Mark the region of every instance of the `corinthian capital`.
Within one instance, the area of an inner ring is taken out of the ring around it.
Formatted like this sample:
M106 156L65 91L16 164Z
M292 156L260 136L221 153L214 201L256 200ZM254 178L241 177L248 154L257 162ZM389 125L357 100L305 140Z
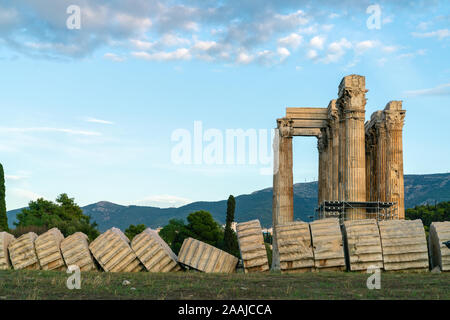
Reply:
M277 119L277 125L281 137L292 137L293 135L293 125L292 127L293 121L289 118L280 118L282 119Z

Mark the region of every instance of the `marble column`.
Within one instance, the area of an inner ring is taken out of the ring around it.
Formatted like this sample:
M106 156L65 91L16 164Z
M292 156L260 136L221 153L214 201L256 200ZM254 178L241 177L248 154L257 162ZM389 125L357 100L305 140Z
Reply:
M339 172L339 121L338 110L336 106L336 100L331 100L328 107L328 115L330 128L329 133L330 131L329 138L331 139L330 148L330 180L330 200L339 200L339 180L338 176Z
M365 156L365 132L364 127L366 98L365 79L363 76L355 75L351 75L343 78L339 87L339 93L337 101L337 105L344 119L340 123L344 125L345 134L343 162L343 193L342 191L343 200L350 201L366 201L366 184L365 179L366 175ZM365 218L365 210L361 209L348 209L346 218L352 220Z
M406 110L402 110L402 101L390 101L386 106L384 110L386 125L386 179L387 183L386 188L386 197L387 201L396 203L397 214L399 219L405 219L404 206L404 183L403 160L403 153L402 134Z
M273 249L272 270L280 270L279 253L277 243L277 236L275 230L275 226L293 221L293 166L292 143L293 128L292 127L292 121L287 118L277 119L277 129L275 133L273 146L274 150L274 164L273 187L273 207L272 211L273 219L273 240L272 245Z

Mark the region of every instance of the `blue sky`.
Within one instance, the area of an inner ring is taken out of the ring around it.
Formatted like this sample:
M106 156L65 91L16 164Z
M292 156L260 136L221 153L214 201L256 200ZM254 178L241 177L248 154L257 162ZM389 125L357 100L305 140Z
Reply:
M177 143L171 136L180 129L194 134L194 121L200 121L204 130L225 135L226 129L261 130L268 132L275 126L275 119L283 116L285 107L326 107L331 99L336 98L338 84L343 76L354 73L366 76L367 95L366 120L374 110L382 109L389 100L402 100L407 112L404 131L404 153L406 174L449 172L450 60L450 5L445 1L397 1L393 4L383 1L259 1L254 0L232 1L145 1L7 0L0 3L0 161L5 167L8 209L20 208L38 197L53 199L60 193L66 192L82 205L104 200L122 204L177 206L196 200L218 200L272 186L272 176L260 173L265 164L176 164L171 154ZM317 180L317 150L314 138L295 138L294 143L294 182ZM66 8L77 4L81 15L81 29L68 29ZM380 29L367 27L368 7L375 4L380 7Z

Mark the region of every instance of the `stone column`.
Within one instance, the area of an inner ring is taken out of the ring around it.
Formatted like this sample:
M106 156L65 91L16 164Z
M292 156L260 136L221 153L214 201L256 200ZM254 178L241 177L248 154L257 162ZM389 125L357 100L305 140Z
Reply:
M280 270L279 253L277 243L277 236L275 230L276 225L293 221L293 168L292 145L292 137L293 131L292 124L292 120L287 118L277 119L277 129L275 133L273 146L274 150L274 164L273 187L273 209L272 213L273 217L273 241L272 245L273 249L272 270Z
M330 185L330 200L339 200L339 181L338 177L339 169L339 123L338 110L336 106L336 100L332 100L328 107L328 112L330 128L330 135L331 140L330 147Z
M375 122L376 137L377 141L376 152L376 172L377 176L376 181L376 190L375 192L377 201L386 202L386 186L387 184L386 173L386 124L384 119L384 115L382 111L377 111Z
M326 198L327 182L327 138L324 128L323 130L322 128L321 133L318 137L317 148L318 146L319 159L318 182L318 202L319 206Z
M386 159L386 166L387 170L386 175L387 186L386 187L386 197L387 201L396 203L397 213L399 219L404 219L404 183L403 160L403 155L402 134L406 110L402 110L402 101L390 101L384 109L386 124L386 144L387 148Z
M344 169L343 180L343 200L350 201L366 201L366 185L365 178L366 174L365 157L365 134L364 127L366 98L365 79L363 76L355 75L351 75L343 78L340 84L337 105L340 110L340 114L344 117L343 122L345 129L345 151L343 157L343 165ZM347 213L347 219L362 219L366 217L363 209L349 209Z

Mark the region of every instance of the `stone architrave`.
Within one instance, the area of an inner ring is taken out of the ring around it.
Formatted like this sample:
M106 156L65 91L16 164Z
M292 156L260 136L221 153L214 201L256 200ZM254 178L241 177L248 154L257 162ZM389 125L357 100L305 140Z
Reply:
M148 272L173 272L181 270L181 268L177 262L177 257L164 240L160 237L156 231L148 228L134 237L131 243L131 247Z
M129 240L121 230L113 227L95 239L89 246L90 251L105 272L137 272L142 271L142 266L136 255L129 245Z
M450 241L450 221L445 221L443 222L432 222L430 227L429 238L429 244L432 267L439 266L442 271L450 271L450 248L444 243Z
M53 228L37 237L35 241L35 247L41 269L46 270L64 270L66 269L63 257L60 248L60 244L64 237L58 228Z
M186 238L183 243L178 256L178 262L190 268L196 269L196 270L208 273L234 273L238 262L238 258L226 252L198 240L191 238Z
M8 248L9 244L16 238L14 236L6 232L0 232L0 270L4 270L11 269L11 262L9 257Z
M67 266L75 265L79 267L80 271L96 271L97 267L95 263L91 253L89 250L89 245L88 236L81 232L77 232L67 237L61 241L61 251L65 262Z
M338 218L327 218L325 219L317 220L310 223L310 228L311 232L314 256L316 270L345 270L346 268L343 241Z
M383 258L384 270L388 271L395 270L427 271L429 267L428 251L425 231L421 220L386 220L378 222L380 232L383 254Z
M280 259L280 268L282 272L302 272L313 271L315 265L314 260L314 256L311 239L309 224L301 221L297 221L277 226L275 226L278 237L278 247Z
M33 232L29 232L17 238L10 242L8 249L11 262L15 270L25 269L32 270L39 270L40 266L36 252L34 243L37 238L37 234Z
M362 271L366 270L370 267L374 267L379 269L383 269L383 259L380 235L376 219L365 219L363 220L349 220L344 222L343 230L349 259L349 269L352 271Z
M259 220L253 220L248 222L238 223L236 227L237 236L245 273L269 271L269 268L267 254L261 227Z

